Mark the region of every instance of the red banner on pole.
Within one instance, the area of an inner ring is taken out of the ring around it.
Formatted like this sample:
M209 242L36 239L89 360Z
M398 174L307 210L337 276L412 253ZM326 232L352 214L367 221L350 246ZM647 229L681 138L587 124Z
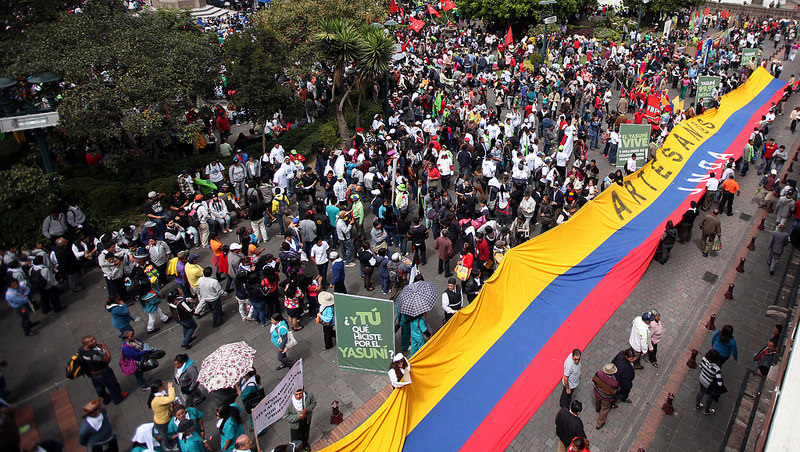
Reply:
M425 26L425 22L412 17L409 17L409 24L410 22L409 28L418 33L419 33L421 29Z
M403 10L398 6L394 0L390 0L390 14L394 14L398 12L402 15L405 16L405 14Z
M453 1L449 0L444 0L441 4L441 9L444 11L448 11L453 9L457 6L456 5Z
M441 17L440 13L434 8L429 4L427 4L427 10L429 14L438 17L436 18Z
M655 120L661 115L661 103L660 98L652 94L648 96L646 103L645 116L648 121Z
M511 26L509 26L506 36L505 41L506 47L509 47L512 43L513 45L513 35Z

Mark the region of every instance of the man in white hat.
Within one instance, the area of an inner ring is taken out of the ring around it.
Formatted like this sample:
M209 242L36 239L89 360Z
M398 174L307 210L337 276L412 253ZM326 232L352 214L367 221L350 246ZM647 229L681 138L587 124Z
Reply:
M616 366L612 362L605 365L602 370L597 372L592 380L594 384L595 408L599 413L596 425L596 429L602 428L606 421L608 413L614 403L615 397L619 389L619 383L615 377L617 370Z
M83 408L84 414L84 418L79 428L78 438L79 444L86 447L88 451L115 451L119 449L113 427L103 407L103 399L89 401Z
M325 350L333 349L333 342L335 321L334 300L334 296L331 292L323 291L318 294L318 300L320 307L320 311L317 315L317 320L323 327Z

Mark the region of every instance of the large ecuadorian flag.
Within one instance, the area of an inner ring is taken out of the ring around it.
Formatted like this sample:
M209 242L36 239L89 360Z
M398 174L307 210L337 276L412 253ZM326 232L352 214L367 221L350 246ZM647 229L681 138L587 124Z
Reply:
M742 86L722 98L721 107L676 125L653 161L624 180L623 186L614 185L579 210L571 220L509 251L476 300L453 317L411 360L413 384L394 391L382 406L359 427L326 451L408 451L503 450L544 402L562 376L563 363L573 348L584 349L633 289L648 266L668 219L677 223L692 201L703 195L706 176L713 169L718 175L729 157L739 158L754 124L774 100L778 100L785 83L773 78L761 67Z

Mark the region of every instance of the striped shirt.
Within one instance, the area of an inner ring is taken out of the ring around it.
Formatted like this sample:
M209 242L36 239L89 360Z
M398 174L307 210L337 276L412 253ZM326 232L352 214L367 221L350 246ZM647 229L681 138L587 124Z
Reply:
M702 357L700 364L700 371L699 380L702 386L708 388L711 383L715 380L721 386L723 382L722 380L721 369L717 364L709 362L706 357Z

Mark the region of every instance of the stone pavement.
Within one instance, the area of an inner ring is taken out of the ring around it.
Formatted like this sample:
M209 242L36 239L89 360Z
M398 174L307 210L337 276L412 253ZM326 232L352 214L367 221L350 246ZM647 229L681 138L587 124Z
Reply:
M702 258L699 251L699 233L695 230L693 243L674 247L670 261L666 265L652 264L634 291L584 352L583 379L575 396L586 405L584 420L594 450L622 450L634 443L646 413L660 402L658 397L673 368L683 363L679 360L695 329L705 321L704 314L710 299L718 290L721 278L732 268L737 251L746 240L758 210L748 199L759 178L752 172L741 183L744 195L735 201L736 217L723 217L723 235L726 247L716 256ZM4 302L0 306L0 327L4 332L0 345L0 358L9 361L5 374L8 383L9 401L36 426L30 435L74 444L74 433L66 413L73 412L79 421L83 404L96 395L89 380L82 378L72 381L65 379L64 366L84 335L90 334L107 343L112 352L112 362L123 389L131 392L131 396L119 406L109 406L109 414L124 448L136 425L152 421L152 414L146 406L147 394L138 390L134 380L118 372L119 343L103 305L106 293L99 271L95 269L84 277L85 292L75 295L66 292L62 296L68 309L62 313L48 316L35 315L34 320L42 320L41 334L32 338L22 337L18 318ZM662 311L665 331L657 370L649 366L638 373L632 393L634 403L612 412L604 429L598 432L591 428L595 418L591 408L590 376L627 344L631 318L652 307ZM305 329L296 335L299 345L290 352L290 356L304 359L305 386L317 396L319 403L312 423L311 443L323 438L333 427L328 421L330 402L339 399L345 419L387 386L384 374L367 374L337 370L335 351L323 351L322 330L312 320L304 319ZM267 391L275 386L285 373L276 369L275 349L268 340L267 330L239 319L233 298L229 295L223 302L227 322L219 329L211 329L209 317L199 320L198 342L188 353L197 363L223 343L245 340L258 351L255 362ZM554 420L559 389L557 389L511 444L510 450L539 450L555 448ZM143 340L168 352L160 368L148 373L148 379L172 380L171 357L180 352L181 327L168 325L152 336L144 332L144 324L138 321L135 325ZM738 281L733 304L750 297L761 303L768 303L778 277L767 278L762 258L751 258L744 268L756 285L748 292L747 285ZM742 364L726 364L726 371L746 366L745 358L755 351L747 338L768 338L761 328L736 323L736 337L741 340ZM259 439L265 450L289 440L288 425L279 421ZM779 118L773 134L779 142L790 144L788 133L788 112L800 99L796 95L785 108L787 115ZM380 296L363 291L357 267L346 270L348 291L363 295ZM434 271L437 261L430 248L428 264L421 269L427 278L443 289L446 281ZM733 393L720 405L716 419L722 419L734 400L735 386L729 386ZM441 310L437 308L432 314L431 326L435 330L441 323ZM199 407L213 421L213 407L208 400ZM278 239L272 238L267 245L268 251L277 254ZM736 315L720 311L719 326ZM200 261L206 265L210 258L208 250L202 250ZM789 63L784 73L798 72L797 63ZM608 172L608 165L593 151L604 173ZM759 248L766 245L766 234L761 233L757 241ZM751 315L762 316L763 308L752 309ZM134 315L143 315L139 307L133 307ZM222 240L229 243L235 238L228 234ZM702 279L706 272L711 273L709 282ZM269 234L277 234L277 227L272 227Z
M751 170L745 178L736 176L743 194L734 201L734 217L721 216L723 249L707 258L701 255L699 230L695 229L690 243L675 245L665 266L652 262L636 288L584 351L582 358L582 377L575 398L583 402L584 410L581 416L593 451L637 449L642 443L638 437L653 409L659 410L665 399L661 394L674 369L685 364L684 353L696 329L702 327L708 319L706 308L716 299L720 299L727 288L722 279L737 266L740 250L748 244L762 209L750 200L761 177ZM765 307L774 302L788 257L785 256L775 275L770 277L766 263L766 248L774 222L774 214L769 217L766 231L758 234L756 249L746 258L745 272L735 280L734 299L725 303L717 318L716 328L732 323L739 348L740 362L726 362L723 372L729 392L716 407L716 416L696 416L692 409L696 392L697 371L690 371L676 395L675 406L679 414L665 419L647 450L717 450L724 441L729 418L746 370L752 368L751 358L771 336L771 326L775 321L764 318ZM658 355L659 369L644 362L645 369L637 372L631 393L632 405L623 404L610 413L606 424L600 431L596 430L591 377L622 349L627 348L632 318L654 308L661 312L664 332ZM511 443L508 450L521 451L555 449L557 444L554 424L561 388L557 385L552 394ZM800 103L800 96L794 95L784 107L785 115L777 117L771 135L780 144L786 144L790 157L797 146L789 128L788 112ZM786 80L800 69L798 62L786 62L782 79ZM710 331L700 349L701 354L709 349ZM770 55L773 46L769 43L764 53ZM603 156L589 154L600 162ZM706 213L700 212L696 226Z

